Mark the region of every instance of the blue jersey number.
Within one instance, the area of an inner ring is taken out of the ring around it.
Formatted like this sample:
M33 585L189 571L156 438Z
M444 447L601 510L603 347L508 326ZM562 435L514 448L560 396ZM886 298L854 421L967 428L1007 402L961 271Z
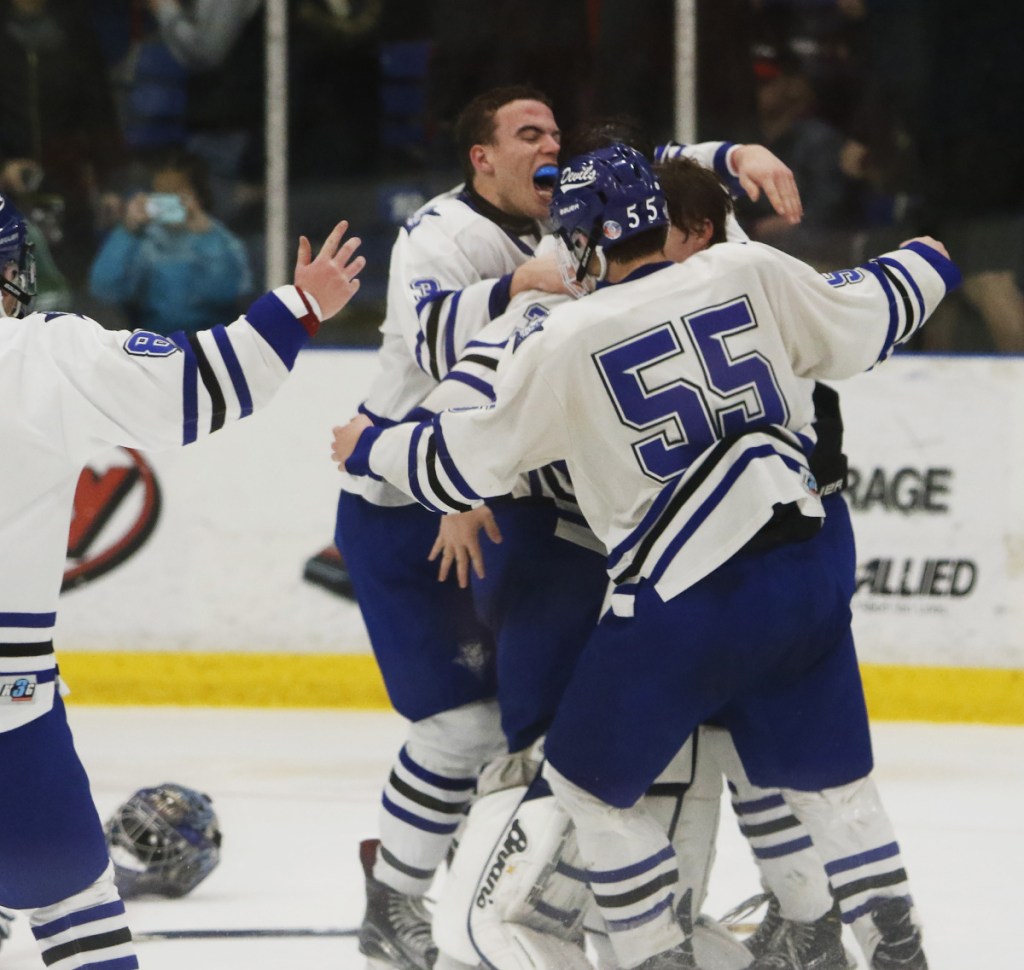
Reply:
M766 424L785 424L790 414L767 358L755 351L735 355L729 347L729 338L757 328L747 299L741 299L682 318L692 351L684 345L672 324L666 323L592 355L622 422L636 430L653 432L632 445L643 472L658 481L667 481L683 472L691 462L717 439ZM700 383L677 376L653 386L659 365L685 353L693 353L704 375Z

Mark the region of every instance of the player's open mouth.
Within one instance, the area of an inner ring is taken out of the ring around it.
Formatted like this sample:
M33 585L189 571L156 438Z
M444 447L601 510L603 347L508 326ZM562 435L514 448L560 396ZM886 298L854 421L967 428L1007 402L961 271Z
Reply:
M550 201L554 188L557 184L559 171L556 165L548 164L540 167L534 172L533 179L534 185L540 194Z

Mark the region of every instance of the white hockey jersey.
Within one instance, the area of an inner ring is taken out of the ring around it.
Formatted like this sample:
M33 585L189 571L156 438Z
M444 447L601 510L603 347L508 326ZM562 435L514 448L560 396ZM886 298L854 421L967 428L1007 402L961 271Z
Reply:
M10 730L43 714L52 704L56 668L52 643L76 486L83 465L113 445L155 450L188 444L265 405L287 376L298 353L319 323L295 287L286 285L260 298L234 323L187 336L181 333L169 338L142 331L108 331L91 319L72 314L34 313L22 319L0 318L0 503L0 730Z
M377 359L380 369L360 410L382 427L403 420L446 375L466 349L469 340L508 308L512 273L532 256L543 231L533 219L510 222L460 186L426 203L401 229L391 252L386 315L381 327L382 343ZM406 504L409 499L383 483L349 482L344 486L379 505Z
M534 255L546 227L532 220L507 216L461 185L429 201L416 212L400 230L390 256L386 317L381 325L382 343L378 356L379 371L360 410L382 428L407 419L465 353L475 353L474 340L509 308L512 273ZM682 153L736 181L727 163L732 143L710 142L687 146L673 146L673 153ZM343 487L381 506L408 504L408 497L382 482L348 480ZM483 347L493 338L484 338Z
M663 599L677 595L733 555L771 519L775 506L792 504L807 516L824 515L807 462L814 444L813 380L845 378L876 365L919 328L959 276L953 263L919 242L853 269L823 275L797 260L764 245L723 243L678 265L645 266L627 281L557 309L523 341L502 370L492 407L447 411L427 423L366 432L348 464L349 470L383 476L430 508L459 512L486 497L506 493L519 473L565 459L585 518L609 551L608 574L623 593L642 578L653 582Z

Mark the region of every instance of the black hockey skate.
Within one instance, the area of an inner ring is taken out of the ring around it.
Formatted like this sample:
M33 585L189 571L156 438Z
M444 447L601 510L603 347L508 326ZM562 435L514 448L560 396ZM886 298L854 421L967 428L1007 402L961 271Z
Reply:
M911 920L910 903L905 897L894 897L882 901L872 910L871 917L882 936L872 956L871 963L872 970L928 970L928 965L923 951L920 930Z
M754 912L767 900L767 910L761 922L750 936L743 943L756 959L766 954L772 939L783 922L778 898L773 893L766 893L754 897L739 905L722 918L727 925L734 919Z
M381 970L431 970L437 958L438 950L432 940L430 918L421 897L404 894L374 879L372 872L380 840L373 839L360 842L360 858L364 869L367 900L366 910L358 935L358 949L367 959L368 967Z
M733 912L749 912L767 898L768 908L762 922L744 943L755 958L751 966L752 970L846 970L852 965L842 944L842 927L838 903L830 911L815 921L801 922L784 918L781 914L779 900L770 893L760 898L756 897L739 907Z

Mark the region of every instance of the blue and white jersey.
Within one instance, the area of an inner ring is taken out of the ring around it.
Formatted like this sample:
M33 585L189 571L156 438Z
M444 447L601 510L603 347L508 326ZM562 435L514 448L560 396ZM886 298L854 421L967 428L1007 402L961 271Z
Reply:
M425 203L401 229L391 252L386 315L381 327L382 344L377 357L378 372L360 409L383 428L407 418L465 354L488 353L475 341L491 342L480 333L509 309L511 277L515 270L535 254L544 228L532 220L507 216L461 185ZM378 505L406 504L409 498L385 483L347 478L343 487ZM728 177L732 143L710 142L685 147L685 154ZM735 220L729 227L729 238L746 239Z
M47 712L52 704L56 669L52 643L75 491L84 464L113 445L158 450L191 443L264 406L286 378L298 353L320 322L305 296L293 286L283 286L262 297L236 322L193 334L179 333L166 337L143 331L113 331L75 314L34 313L22 319L0 318L0 453L4 455L0 486L0 731L13 729Z
M732 556L771 519L775 505L793 505L801 514L819 518L824 514L807 461L814 446L813 381L843 379L875 366L915 333L959 276L954 264L931 248L917 242L851 270L823 275L794 258L764 245L723 243L678 264L648 264L624 282L555 309L546 321L521 341L495 387L495 403L485 407L444 412L428 422L365 432L348 464L350 471L382 476L436 511L462 511L490 496L507 493L520 474L564 459L587 522L609 551L608 573L621 590L648 579L664 600L678 594Z
M475 336L509 308L511 276L518 267L532 257L541 237L541 227L532 220L511 220L461 186L435 198L419 209L400 231L391 253L386 315L381 327L382 343L377 360L379 371L360 410L382 427L405 419L453 368ZM379 505L404 504L409 500L386 486L348 481L344 487Z
M733 155L740 145L732 142L724 141L689 144L670 141L655 148L653 161L658 163L681 157L689 158L703 166L716 172L725 183L734 196L744 194L739 182L738 174L733 164Z
M464 354L439 385L409 417L413 420L425 420L446 409L490 405L495 399L495 386L504 362L512 356L516 346L538 328L543 326L554 308L573 299L566 294L554 294L534 290L521 293L513 298L506 313L491 323L475 338L468 343ZM519 477L509 493L514 497L542 497L552 500L559 511L558 534L575 543L604 552L586 524L578 505L565 462L558 463L529 471ZM536 253L542 255L562 243L548 235L540 244Z

